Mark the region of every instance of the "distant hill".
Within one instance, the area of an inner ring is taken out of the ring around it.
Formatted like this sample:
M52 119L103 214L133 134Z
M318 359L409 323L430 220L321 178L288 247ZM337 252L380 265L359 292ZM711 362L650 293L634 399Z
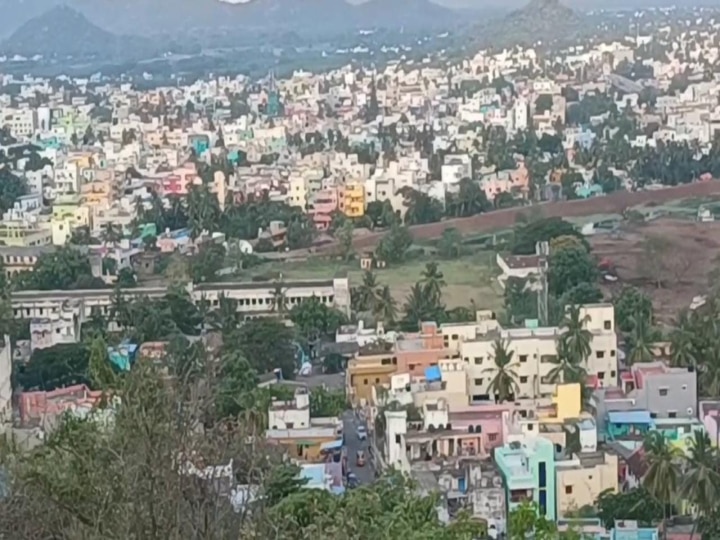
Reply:
M11 36L0 45L0 50L5 54L17 54L29 57L38 54L48 58L112 58L121 57L126 58L137 52L150 49L150 44L142 38L136 38L117 36L94 25L82 14L66 6L57 6L42 14L27 21L11 34Z
M269 31L292 31L304 34L332 34L360 28L431 28L461 20L463 16L428 0L372 0L358 5L342 0L252 0L235 4L213 0L64 0L68 6L86 16L91 23L117 34L156 35L202 28L227 28ZM59 0L0 0L0 32L7 32L13 20L18 24L52 8Z
M502 47L514 44L521 44L530 45L538 42L549 43L570 40L587 30L587 22L578 14L558 0L531 0L526 6L510 13L502 19L486 25L482 29L482 40L484 44Z

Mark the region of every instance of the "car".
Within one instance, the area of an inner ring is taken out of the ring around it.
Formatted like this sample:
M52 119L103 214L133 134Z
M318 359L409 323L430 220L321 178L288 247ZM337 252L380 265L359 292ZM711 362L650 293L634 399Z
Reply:
M365 454L363 450L358 450L357 453L356 460L356 464L358 467L362 467L365 465L366 457L365 459Z
M365 426L361 425L357 427L356 433L358 440L362 441L367 440L367 430Z

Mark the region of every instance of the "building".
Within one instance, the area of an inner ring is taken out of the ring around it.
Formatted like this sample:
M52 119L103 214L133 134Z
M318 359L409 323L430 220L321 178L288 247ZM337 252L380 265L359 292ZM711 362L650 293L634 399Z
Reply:
M268 410L268 424L269 428L266 432L266 439L270 442L284 447L289 458L297 461L306 462L323 461L327 454L335 452L342 447L342 422L336 418L310 418L310 395L306 387L296 388L294 399L290 401L273 400Z
M641 435L649 429L656 419L697 419L697 374L693 369L668 367L660 361L633 365L630 370L621 374L619 387L602 387L595 390L591 401L598 424L598 431L600 439L622 437L633 434Z
M496 262L501 271L497 279L504 289L509 278L514 278L526 280L531 280L539 276L541 268L547 269L547 260L543 257L539 255L503 255L499 253L496 256Z
M86 385L82 384L49 391L22 392L19 397L19 409L21 426L37 426L45 429L53 427L57 418L67 411L76 411L80 409L92 409L102 397L103 391L91 391Z
M519 398L551 397L556 386L547 376L554 366L553 362L557 356L557 343L563 331L558 327L519 328L503 329L493 315L488 316L487 312L478 312L476 323L442 325L441 330L449 349L456 347L469 369L471 403L493 400L489 392L489 386L493 376L494 362L494 349L497 343L503 343L513 355L513 367L518 376ZM599 385L611 385L617 378L617 339L614 327L614 310L612 304L594 304L580 307L580 318L587 318L587 328L592 336L590 344L591 352L584 367L589 375L596 377Z
M12 369L13 359L11 341L10 336L5 335L0 343L0 431L3 431L6 424L12 420L12 404L13 400L12 381Z
M506 499L509 513L517 506L525 502L537 503L539 513L552 522L557 520L556 493L556 478L554 445L549 441L540 437L528 437L521 441L515 441L495 450L495 459L503 477L506 491Z
M113 293L113 289L97 289L91 290L56 291L16 291L12 295L13 316L18 319L27 319L57 314L67 301L77 301L78 314L85 318L89 318L96 312L103 315L109 314ZM222 295L238 301L238 313L247 316L271 315L274 290L274 284L266 283L229 283L209 283L187 287L194 302L209 301L212 308L219 305L219 299ZM307 280L295 282L290 281L282 283L288 309L305 299L315 296L330 307L338 309L348 316L350 311L350 294L348 278L336 278L331 280ZM140 287L123 290L125 298L143 297L158 298L166 293L166 287Z
M354 184L350 183L343 186L340 190L339 196L338 209L348 217L353 218L362 217L365 212L365 192L364 185L360 184Z
M617 455L600 451L575 454L556 460L557 511L559 516L563 516L587 506L593 506L599 495L606 490L617 492L619 464Z

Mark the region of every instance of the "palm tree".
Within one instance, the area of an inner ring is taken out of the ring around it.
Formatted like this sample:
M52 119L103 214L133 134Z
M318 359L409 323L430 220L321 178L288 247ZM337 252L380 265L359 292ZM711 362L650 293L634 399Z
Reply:
M652 341L651 336L651 331L648 318L639 313L630 317L632 329L628 339L632 345L630 352L627 359L628 364L632 365L636 363L649 362L652 360L653 356L650 346Z
M698 371L698 384L701 396L715 396L720 395L720 343L714 343L703 351L703 363L701 367Z
M668 508L674 501L680 487L681 477L679 463L682 457L682 451L668 443L662 433L658 431L653 431L648 433L643 444L647 466L647 471L642 481L643 485L663 506L663 514L666 519ZM667 534L665 529L665 538Z
M421 282L423 284L425 293L431 297L439 300L441 297L441 289L446 286L443 273L439 269L437 262L428 262L421 274L422 277Z
M271 306L271 311L280 315L284 314L287 310L287 299L286 297L287 289L283 288L282 282L276 282L272 291Z
M357 310L375 312L378 299L377 295L378 287L376 276L372 271L365 271L363 275L363 281L357 291Z
M574 357L575 364L584 364L587 360L591 353L591 349L590 344L593 336L586 326L590 319L588 315L581 317L580 305L570 305L566 312L565 317L561 323L562 333L562 338L565 342L568 354Z
M508 343L497 339L493 345L494 357L494 366L490 368L486 368L484 372L494 374L487 391L495 396L497 402L501 403L516 395L519 390L519 386L517 382L518 376L514 369L514 365L513 361L514 351L508 351Z
M697 353L695 343L695 333L692 328L693 320L690 316L688 310L683 310L674 325L674 330L670 333L671 349L671 362L673 366L680 367L697 366Z
M102 238L105 243L110 244L114 246L122 239L122 232L119 227L116 227L114 223L108 221L103 227L102 234Z
M397 303L392 294L388 285L384 285L382 288L378 288L376 293L377 301L373 315L374 315L376 319L381 320L387 325L394 323L397 317Z
M713 446L706 431L695 431L688 450L687 462L687 468L684 472L681 488L681 495L696 508L697 514L691 534L691 540L695 533L700 517L709 515L715 507L715 503L720 497L720 474L717 469L720 464L720 455L717 448Z
M551 383L566 382L564 383L575 382L580 382L584 380L586 372L582 365L578 362L578 358L570 353L567 340L562 337L556 342L557 353L555 359L551 362L556 365L550 371L547 377Z

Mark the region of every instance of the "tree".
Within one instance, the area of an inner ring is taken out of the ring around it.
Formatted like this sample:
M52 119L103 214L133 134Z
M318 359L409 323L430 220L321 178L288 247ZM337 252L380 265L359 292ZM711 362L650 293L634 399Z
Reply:
M649 236L643 244L643 256L641 259L641 266L640 270L651 280L658 289L663 287L663 280L667 272L669 259L675 256L671 249L671 244L664 238L657 236Z
M671 344L670 359L673 366L682 367L697 366L699 357L702 352L697 350L694 321L688 310L683 310L680 314L679 318L674 322L672 330L669 337Z
M390 264L399 263L404 261L408 250L412 244L412 238L407 227L394 223L387 234L381 239L376 250L376 254L378 258Z
M28 187L26 181L22 178L11 173L9 167L0 168L0 212L4 213L13 207L18 198L22 197L28 193Z
M559 296L579 285L593 283L597 280L598 274L595 262L585 247L569 246L551 253L548 262L548 288L551 293Z
M119 226L115 226L115 223L109 222L104 224L102 228L101 238L105 244L109 244L115 246L119 243L122 238L122 231Z
M493 375L487 392L495 396L495 400L499 403L512 400L516 396L519 391L518 376L515 370L515 364L513 361L514 351L508 350L509 343L497 339L494 343L493 348L493 359L494 367L487 368L483 371Z
M355 305L355 309L360 312L375 312L378 304L378 284L376 276L373 272L368 270L363 273L363 278L362 283L358 288L355 296L356 300Z
M439 256L448 259L458 258L462 252L462 243L463 239L461 233L455 228L444 229L437 246Z
M631 365L637 363L652 361L653 355L651 350L652 338L651 330L649 322L643 315L639 314L636 316L632 317L632 330L628 336L628 340L630 344L630 352L627 358L627 362Z
M313 340L328 336L334 336L338 328L342 325L348 323L343 313L335 309L329 307L314 295L308 299L305 299L298 304L294 305L289 313L289 318L303 337L308 340Z
M403 307L404 315L402 326L405 330L412 331L416 331L421 323L427 321L432 321L439 322L444 318L445 312L445 308L440 302L440 297L429 295L421 283L416 283L411 289L407 297Z
M92 279L92 272L90 262L88 257L72 247L63 247L49 253L44 253L39 256L32 272L19 274L14 281L15 286L21 290L65 290L74 289ZM104 283L100 280L98 286L103 287ZM95 286L92 282L90 286Z
M548 521L545 517L541 515L537 505L529 503L523 503L512 510L508 518L508 540L524 540L530 538L537 540L555 540L558 536L557 528L554 522Z
M352 246L354 227L353 223L347 219L336 233L336 237L340 245L341 254L344 260L348 260L352 254Z
M258 318L247 321L236 330L228 341L227 347L231 351L237 348L250 363L253 368L260 374L271 372L275 369L281 369L284 377L288 379L294 378L296 366L292 332L283 322L273 318Z
M89 373L89 377L94 387L102 389L111 389L115 384L115 374L108 357L107 345L102 336L96 336L90 344L88 365Z
M323 357L322 362L323 369L323 373L328 374L334 374L342 372L344 370L346 363L346 359L341 355L336 353L332 353Z
M614 528L616 521L633 520L638 521L639 526L650 527L663 519L663 507L644 487L640 486L624 492L617 493L611 490L607 490L601 493L596 502L598 510L597 515L607 529Z
M581 316L581 307L577 305L572 305L567 308L565 317L561 323L562 333L562 338L565 343L565 347L564 352L572 357L574 362L578 364L584 364L587 360L591 353L591 349L592 333L586 328L589 321L589 315Z
M549 371L547 378L552 383L566 382L564 383L575 382L584 383L586 372L581 363L582 359L570 353L568 341L562 337L556 341L557 354L551 362L556 365Z
M385 285L377 289L377 297L373 314L377 320L383 321L387 325L393 325L397 319L397 303L388 285Z
M224 266L226 251L223 245L212 242L208 242L201 245L197 252L189 261L189 272L193 283L198 283L211 282L217 279L218 273Z
M633 317L641 317L646 319L651 322L653 314L652 302L650 298L635 287L625 286L613 300L613 304L615 313L615 319L616 325L622 332L627 333L631 331L633 327Z
M533 222L520 224L515 227L513 244L512 249L512 254L534 254L536 250L536 243L544 241L549 242L558 237L568 235L578 237L585 247L589 252L589 247L582 235L571 223L565 221L560 218L545 218Z
M322 387L312 389L310 396L310 413L311 417L334 417L341 416L347 407L347 399L344 390L328 390Z
M17 383L26 391L41 390L46 392L76 384L89 384L89 375L88 371L89 359L89 349L83 344L74 344L59 344L48 348L38 349L34 351L28 363L19 367L17 374Z
M421 274L421 282L423 285L425 294L435 299L439 302L442 296L442 288L446 286L443 274L439 269L438 264L434 262L428 262Z
M669 444L662 433L658 431L652 431L647 434L643 444L647 466L647 471L642 481L643 485L652 496L664 506L663 517L667 518L667 510L677 497L681 481L681 477L678 463L683 453L680 449ZM666 538L667 531L665 528L664 533Z
M695 431L690 442L686 469L683 474L681 489L682 496L696 508L696 517L691 538L694 534L699 524L699 518L712 516L717 501L720 496L720 474L718 470L720 459L717 448L713 446L706 431Z
M520 325L527 319L538 319L538 306L536 293L532 291L530 284L527 279L519 278L512 276L506 281L504 291L504 305L505 311L510 320L511 324Z

